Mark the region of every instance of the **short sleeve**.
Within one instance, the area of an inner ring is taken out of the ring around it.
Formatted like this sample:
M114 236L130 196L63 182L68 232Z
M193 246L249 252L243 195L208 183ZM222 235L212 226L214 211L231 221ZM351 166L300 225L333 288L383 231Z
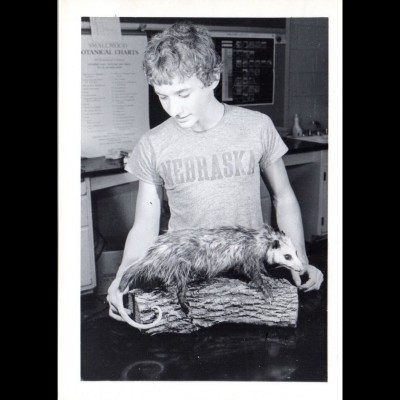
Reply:
M134 148L125 166L125 170L130 173L133 174L136 178L145 182L157 185L163 185L163 180L157 172L156 167L156 156L153 148L149 139L148 134L144 134Z
M283 141L280 135L276 129L272 121L268 116L264 115L263 118L263 122L260 130L263 153L260 162L260 166L264 167L264 168L269 166L284 155L288 151L288 147L286 145Z

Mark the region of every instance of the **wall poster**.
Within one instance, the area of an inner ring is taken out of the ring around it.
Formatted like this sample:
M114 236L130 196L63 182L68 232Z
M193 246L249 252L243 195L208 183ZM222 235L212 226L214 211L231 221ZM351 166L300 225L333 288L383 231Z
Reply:
M115 38L83 34L81 52L82 67L81 78L81 156L90 158L111 155L121 150L130 152L139 139L149 128L148 93L148 85L142 69L143 52L147 44L146 34L125 35Z
M218 97L222 101L228 104L245 105L274 104L275 58L275 34L236 32L212 32L212 34L216 47L222 58L223 66L223 72L221 76L221 80L222 86Z

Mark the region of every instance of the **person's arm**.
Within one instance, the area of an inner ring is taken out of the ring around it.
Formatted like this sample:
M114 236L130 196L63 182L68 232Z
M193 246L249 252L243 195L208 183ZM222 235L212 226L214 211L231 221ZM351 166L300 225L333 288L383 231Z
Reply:
M270 192L276 212L277 223L280 230L284 231L291 239L297 250L300 260L302 261L309 279L302 286L300 277L298 272L291 271L294 282L301 289L305 291L318 290L323 282L323 275L321 271L312 265L309 265L305 247L304 234L300 208L296 197L290 184L285 166L281 157L269 166L261 169L261 175Z
M119 316L116 306L116 295L121 278L124 272L131 264L144 256L150 246L154 243L158 236L159 231L162 195L162 187L160 186L139 181L139 187L136 205L135 218L134 223L126 239L122 261L115 278L108 290L107 300L110 305L109 315L115 319L122 321L124 320Z

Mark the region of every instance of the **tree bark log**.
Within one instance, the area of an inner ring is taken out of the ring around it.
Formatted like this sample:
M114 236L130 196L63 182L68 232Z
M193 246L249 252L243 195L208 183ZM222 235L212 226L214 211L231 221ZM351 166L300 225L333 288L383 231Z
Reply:
M188 316L181 310L175 291L165 291L158 289L148 293L135 289L128 293L129 308L132 312L131 318L140 323L147 324L155 320L156 316L151 307L155 305L160 307L163 314L162 319L156 327L142 330L142 332L151 335L168 332L181 333L188 333L220 323L243 323L270 326L295 327L297 323L298 311L298 299L297 288L284 279L280 279L262 276L265 285L270 285L273 300L271 305L267 303L260 291L237 279L218 278L205 282L189 284L186 297L191 309Z

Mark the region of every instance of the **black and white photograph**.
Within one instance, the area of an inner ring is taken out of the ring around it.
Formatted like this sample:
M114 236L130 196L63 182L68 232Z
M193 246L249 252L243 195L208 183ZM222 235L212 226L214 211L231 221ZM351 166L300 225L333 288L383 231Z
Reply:
M244 399L251 394L277 399L337 399L341 394L341 197L341 77L341 1L210 2L145 1L96 2L60 1L59 79L60 107L59 161L60 167L59 334L59 396L66 399L146 398L170 397Z

